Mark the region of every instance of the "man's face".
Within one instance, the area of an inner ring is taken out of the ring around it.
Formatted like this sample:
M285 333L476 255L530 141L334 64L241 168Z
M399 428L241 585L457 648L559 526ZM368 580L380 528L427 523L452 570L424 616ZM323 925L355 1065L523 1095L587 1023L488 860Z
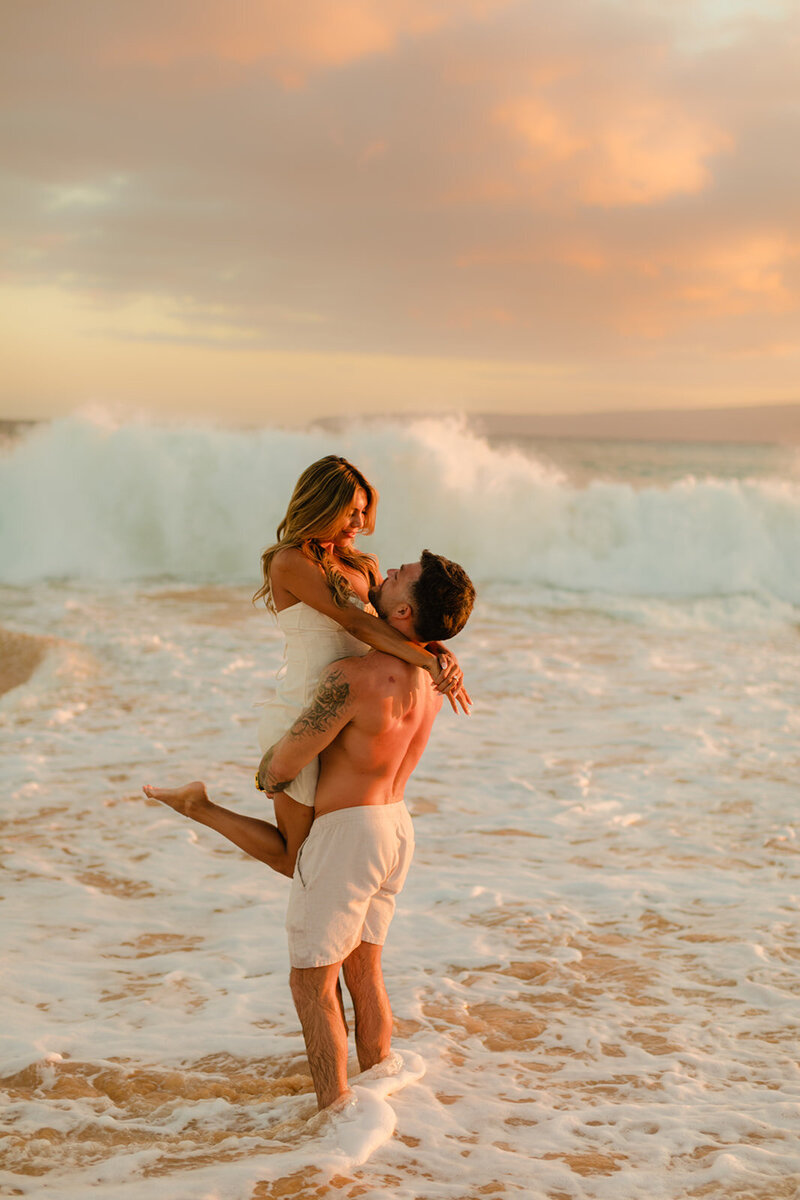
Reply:
M370 589L370 599L380 616L387 620L402 603L412 605L411 589L419 578L422 571L422 563L418 562L403 565L399 568L388 569L383 583L377 588Z

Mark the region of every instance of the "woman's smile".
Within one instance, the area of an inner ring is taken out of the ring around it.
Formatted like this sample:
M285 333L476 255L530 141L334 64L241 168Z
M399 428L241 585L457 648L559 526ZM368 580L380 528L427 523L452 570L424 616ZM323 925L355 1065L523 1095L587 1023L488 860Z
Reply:
M336 533L333 539L334 545L351 544L359 532L364 528L366 511L368 506L368 498L365 491L359 488L355 492L351 506L348 512L344 515L342 528Z

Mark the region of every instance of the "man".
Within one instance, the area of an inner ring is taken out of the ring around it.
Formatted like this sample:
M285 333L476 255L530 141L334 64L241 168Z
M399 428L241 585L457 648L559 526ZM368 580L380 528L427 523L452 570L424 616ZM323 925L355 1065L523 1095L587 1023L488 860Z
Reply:
M292 993L301 1023L319 1107L324 1109L347 1094L347 1034L338 991L340 969L354 1004L357 1055L362 1072L379 1063L390 1054L391 1011L382 976L381 950L414 850L413 827L403 799L405 785L423 752L443 697L431 687L427 672L374 649L365 656L338 660L323 673L315 697L286 735L263 755L258 782L269 795L284 790L303 766L320 755L320 772L316 793L314 822L297 858L287 916ZM463 627L472 609L475 591L463 568L425 550L419 561L388 572L384 583L370 597L380 615L408 638L421 644L451 637Z

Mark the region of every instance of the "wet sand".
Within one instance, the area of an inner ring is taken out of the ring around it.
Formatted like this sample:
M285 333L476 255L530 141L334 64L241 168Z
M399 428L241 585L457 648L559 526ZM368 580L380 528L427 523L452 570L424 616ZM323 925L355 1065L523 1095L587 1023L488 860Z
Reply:
M52 639L13 632L0 626L0 696L27 682L44 658L53 643Z

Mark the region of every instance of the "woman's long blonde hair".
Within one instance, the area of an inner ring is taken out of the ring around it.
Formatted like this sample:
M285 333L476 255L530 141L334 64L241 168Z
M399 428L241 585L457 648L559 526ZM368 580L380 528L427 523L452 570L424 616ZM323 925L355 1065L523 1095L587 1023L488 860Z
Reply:
M254 594L253 601L263 598L266 606L275 613L270 584L270 567L275 554L283 548L297 547L307 558L321 565L336 604L343 607L352 597L352 587L331 556L320 543L330 540L341 527L342 518L351 508L356 491L361 487L367 496L363 532L371 535L374 529L378 499L378 492L352 464L340 456L329 455L312 464L304 470L297 482L286 513L276 532L277 542L265 550L261 557L263 584ZM375 557L350 548L337 550L339 558L365 578L370 585L377 579L377 563Z

